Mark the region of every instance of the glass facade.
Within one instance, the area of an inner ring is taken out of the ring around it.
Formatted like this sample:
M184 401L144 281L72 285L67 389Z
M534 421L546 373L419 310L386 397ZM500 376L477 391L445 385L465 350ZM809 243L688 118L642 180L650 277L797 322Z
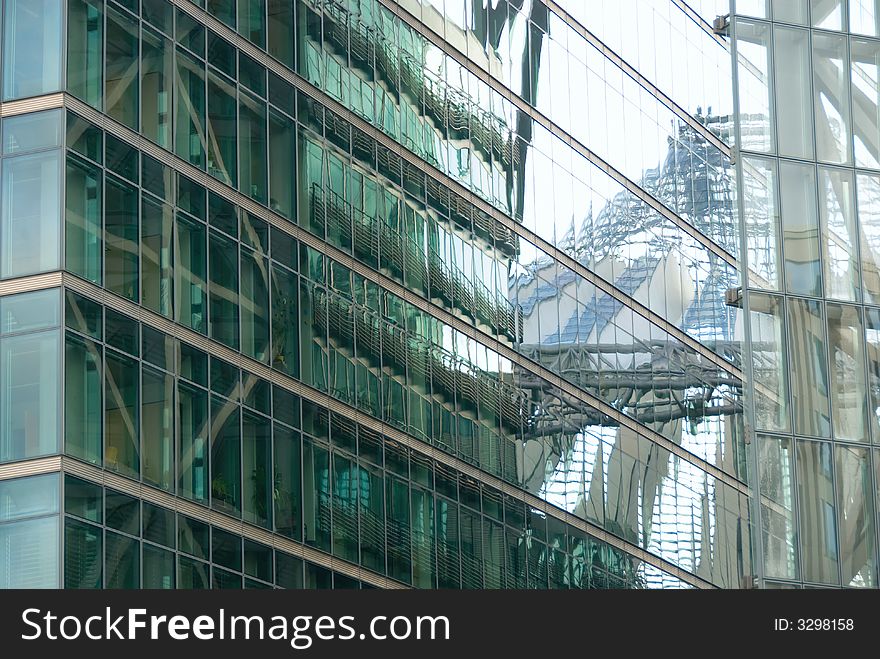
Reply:
M876 8L874 2L772 2L737 2L732 27L738 95L737 124L742 154L738 167L741 176L745 289L752 385L746 410L754 415L761 500L756 510L761 530L760 542L755 542L757 572L765 579L784 580L788 586L877 587L877 530L874 493L879 475L871 446L877 442L876 359L877 284L873 232L878 199L876 195L878 93Z
M802 3L801 12L742 2L724 35L709 26L727 2L447 0L66 0L62 2L2 1L0 139L0 587L142 588L735 588L774 583L876 586L875 476L880 425L875 354L880 280L872 274L872 228L880 219L876 24L872 3ZM49 473L21 477L25 462Z

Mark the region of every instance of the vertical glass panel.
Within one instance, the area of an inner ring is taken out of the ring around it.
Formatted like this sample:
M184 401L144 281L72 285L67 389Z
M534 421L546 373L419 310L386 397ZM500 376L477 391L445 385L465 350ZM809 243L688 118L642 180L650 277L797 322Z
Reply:
M60 360L60 333L56 330L46 332L6 337L0 343L0 462L34 457L54 453L59 450Z
M241 437L239 408L237 403L212 396L211 403L211 483L212 507L237 516L241 513Z
M245 93L241 93L239 101L239 152L241 168L241 179L239 189L244 193L260 203L266 203L267 197L267 166L266 162L267 138L266 109L265 104Z
M238 308L238 252L236 243L222 234L212 230L210 234L209 243L210 305L209 336L235 349L239 346Z
M431 493L417 488L411 488L412 553L413 585L422 588L434 588L436 576L434 548L434 498Z
M833 30L840 31L844 29L846 21L845 6L844 0L811 0L811 18L813 27L829 30ZM776 4L787 4L785 2Z
M207 333L207 301L206 297L207 265L206 227L199 222L179 214L177 220L176 243L174 247L176 284L174 298L176 302L177 321L201 333Z
M265 362L269 361L269 285L270 267L268 259L245 248L241 248L241 350L247 355L255 359Z
M100 169L77 158L68 156L66 175L66 205L65 268L87 280L97 284L101 284L101 268L102 246L101 238L102 216L102 175Z
M839 529L840 563L843 587L876 587L876 578L874 499L871 477L872 467L869 450L837 444L835 451L837 502L839 513Z
M201 58L205 57L205 26L187 13L178 8L176 12L176 39L178 42Z
M875 168L880 168L880 42L854 38L850 40L851 48L851 82L854 149L855 162L857 166Z
M60 109L41 111L4 118L2 132L2 149L3 155L14 155L48 148L61 146L63 121L63 115Z
M215 526L212 531L212 562L216 563L233 570L240 571L242 567L242 539L238 536L220 529Z
M140 587L140 544L138 540L107 531L105 538L105 561L106 569L105 588L112 589L135 589Z
M181 382L178 385L178 407L180 434L179 451L179 479L180 495L198 501L208 501L208 422L207 395L205 391Z
M793 23L801 25L808 25L810 14L809 9L811 0L783 0L770 2L773 13L772 17L774 21Z
M811 89L810 84L809 31L775 26L774 31L774 56L776 96L777 136L778 151L780 155L809 159L813 156L813 122L810 99Z
M790 429L790 419L788 403L788 368L783 298L763 294L749 293L749 302L753 364L752 370L754 381L762 386L766 393L755 397L755 421L757 429L786 432Z
M100 348L92 342L67 333L65 347L65 384L64 405L65 453L94 464L100 464L102 459L102 390L101 355Z
M143 547L143 589L175 589L175 553L155 547L145 543Z
M142 274L142 304L149 309L168 317L173 317L173 248L172 244L173 224L173 215L171 207L143 194L142 201L141 234L140 246Z
M142 48L142 67L141 131L147 138L166 149L171 149L171 97L173 81L174 51L172 41L145 27L143 31Z
M786 288L789 293L820 297L822 293L822 283L819 248L819 226L817 209L815 168L811 165L788 162L780 162L779 168Z
M247 39L261 48L265 48L266 36L265 15L266 11L265 0L238 0L238 32Z
M872 304L880 304L880 176L866 174L857 174L858 220L859 224L863 287L865 302Z
M237 108L235 87L218 74L210 73L208 79L208 173L234 188L238 182L236 157L237 139Z
M328 451L310 442L304 442L303 449L303 524L304 542L325 551L330 551L330 526L331 522L330 489L330 468Z
M772 117L771 72L770 54L771 30L769 24L737 19L735 26L736 33L738 94L739 104L738 111L741 125L748 126L748 130L742 130L742 148L762 152L773 152L775 143Z
M0 589L41 588L59 588L59 520L57 515L5 524L0 524Z
M294 203L293 197L296 184L296 172L295 163L296 155L295 132L294 121L274 110L270 109L269 120L269 194L269 205L272 210L295 222Z
M353 562L358 562L358 511L359 485L358 470L351 460L338 453L333 453L333 554Z
M851 161L850 142L850 132L849 73L847 69L847 37L840 35L814 33L812 41L813 86L816 133L816 154L818 160L833 163L846 163Z
M294 8L295 2L288 3L268 2L268 21L267 25L269 54L284 64L290 69L294 69Z
M849 0L849 29L852 33L873 36L878 36L878 19L880 19L880 2L877 0Z
M205 122L205 76L203 64L182 50L178 49L176 55L176 66L177 70L175 108L176 142L175 153L197 167L204 169L205 165L206 139L204 130Z
M795 434L825 437L830 436L830 423L827 356L826 351L824 314L820 302L790 298L788 302L789 351L794 429Z
M777 199L777 182L776 161L753 158L744 159L743 166L744 211L748 249L748 265L751 286L763 289L780 290L782 274L779 232L779 205Z
M271 361L272 367L298 378L300 372L299 325L302 321L299 314L298 287L298 279L295 274L280 266L272 264L271 308L273 317L271 326L272 336Z
M2 221L0 225L0 244L2 248L2 262L0 266L0 276L7 277L26 275L58 268L60 247L60 217L61 167L59 150L31 155L5 159L2 166Z
M103 0L68 0L67 47L67 90L96 109L102 109L103 65Z
M101 589L103 582L103 554L102 529L97 527L68 518L64 524L65 529L64 548L65 552L64 567L64 587L68 589Z
M860 298L860 278L858 256L858 238L855 215L854 184L853 173L849 170L819 168L819 181L820 217L823 239L823 258L825 293L826 297L857 302Z
M243 515L245 521L272 529L272 502L275 489L275 477L272 470L271 443L271 427L268 418L245 411L243 415L242 429Z
M7 100L39 95L59 90L61 82L62 3L55 0L6 0L3 4L4 13L3 84L3 99Z
M137 361L109 350L105 354L105 446L104 461L106 467L136 478L139 473L138 419L139 397L139 371Z
M162 373L144 366L141 413L142 433L143 478L147 482L165 490L174 491L174 426L173 379L171 375Z
M381 471L370 467L362 466L359 471L360 485L360 538L361 560L363 566L384 574L386 562L386 531L385 502L383 482L384 477Z
M867 364L868 372L869 412L869 422L874 442L880 444L880 310L866 307L866 333Z
M837 527L835 507L835 495L833 483L832 450L829 442L797 441L797 455L799 526L803 579L812 582L834 584L838 583Z
M108 175L106 182L105 207L105 284L108 289L133 301L138 301L138 233L138 192L134 187Z
M135 20L120 12L108 7L106 27L106 111L108 115L134 130L138 130L139 92L139 55L138 24Z
M860 308L852 306L827 303L826 308L828 319L828 342L830 353L831 375L831 396L834 437L838 439L864 442L868 442L868 432L866 424L865 357L863 345L863 328Z
M292 431L278 424L274 424L274 475L275 529L278 533L297 540L301 538L302 504L301 449L301 441L299 432Z

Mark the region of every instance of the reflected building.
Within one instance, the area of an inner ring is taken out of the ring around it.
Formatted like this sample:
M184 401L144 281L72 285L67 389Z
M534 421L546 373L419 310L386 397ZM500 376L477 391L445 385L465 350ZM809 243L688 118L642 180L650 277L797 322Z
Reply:
M805 24L721 2L498 0L2 0L0 217L0 587L138 588L735 588L782 584L874 585L873 459L867 438L874 428L870 240L877 127L872 42L830 25L835 3L814 2ZM814 114L771 126L799 82L785 66L800 67Z

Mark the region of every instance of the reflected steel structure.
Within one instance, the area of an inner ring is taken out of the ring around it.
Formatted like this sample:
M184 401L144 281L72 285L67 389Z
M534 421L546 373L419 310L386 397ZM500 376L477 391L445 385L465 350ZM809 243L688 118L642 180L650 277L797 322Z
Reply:
M871 355L871 345L852 342L853 312L870 329L869 285L844 287L841 263L868 263L865 241L824 226L856 227L841 206L815 211L835 245L824 252L826 290L785 289L809 284L820 233L792 222L767 187L785 168L768 132L776 105L759 106L774 64L759 34L777 29L756 10L664 0L591 3L527 0L4 0L0 207L0 587L750 588L782 584L874 586L874 532L871 488L872 458L847 413L860 392L867 439L870 362L862 365L859 391L845 355ZM843 346L825 367L828 415L797 411L811 387L794 382L810 351L783 353L784 321L792 350L827 335ZM873 151L870 86L852 105L855 160ZM830 121L835 65L812 55L818 97L815 126ZM821 291L863 290L861 308L825 303ZM813 164L814 180L852 189L861 170L827 179ZM867 233L872 205L859 188L859 221Z

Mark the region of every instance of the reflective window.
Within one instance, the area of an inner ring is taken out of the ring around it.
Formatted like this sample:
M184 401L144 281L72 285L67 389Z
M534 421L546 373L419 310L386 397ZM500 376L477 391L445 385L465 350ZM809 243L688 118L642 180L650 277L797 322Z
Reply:
M751 344L754 357L753 370L755 381L767 390L767 395L756 396L755 401L756 424L759 429L784 432L790 430L790 421L788 405L788 377L789 371L787 357L784 308L782 297L752 293L749 297L751 332Z
M2 125L3 155L11 155L60 146L62 135L62 113L60 109L31 113L5 118Z
M7 100L39 95L59 90L61 81L61 46L62 4L54 0L5 0L3 4L4 15L3 80L3 99Z
M876 587L876 577L874 498L871 478L872 464L869 450L838 444L835 448L835 461L837 497L839 520L840 565L843 586L858 587Z
M44 475L0 481L0 589L25 588L58 588L60 575L59 546L59 516L60 498L59 475L55 473Z
M66 171L65 252L65 268L89 281L100 284L102 280L102 259L101 242L103 198L103 178L101 170L94 165L68 155Z
M791 0L775 1L771 0L771 7L773 11L772 17L774 21L792 23L803 25L809 25L810 21L810 6L811 0Z
M816 131L816 153L818 160L833 163L846 163L851 161L850 130L849 73L846 66L847 60L847 38L842 35L825 34L814 32L812 41L813 90Z
M859 301L861 289L858 254L858 246L859 240L855 214L855 194L853 174L850 170L819 168L819 179L820 219L823 237L823 257L825 296L830 298L853 301Z
M851 82L854 148L855 164L861 167L880 168L880 109L880 41L852 38L850 42L851 63Z
M752 286L759 289L780 290L782 281L782 272L779 224L778 182L776 160L750 158L743 161L744 206L745 228L748 246L747 257Z
M68 333L65 345L65 427L65 452L91 463L100 464L102 459L102 392L101 355L100 348L92 342Z
M822 273L820 264L819 231L816 191L816 176L814 166L789 162L780 162L779 172L785 270L786 289L789 293L821 297L822 291Z
M872 36L876 36L880 35L880 31L878 31L878 20L880 20L880 3L876 0L848 0L849 8L849 29L852 33Z
M813 27L829 30L835 30L839 31L844 29L846 24L846 19L845 0L811 0L811 18Z
M61 177L59 152L52 151L37 154L4 159L2 166L2 217L0 221L0 244L2 248L2 267L0 275L7 277L26 275L58 268L60 241L60 181Z
M777 129L777 144L779 155L808 159L813 157L813 120L810 101L811 91L809 46L810 40L810 31L776 26L773 31L774 37L774 52Z
M104 431L105 441L104 464L109 468L134 477L138 476L140 465L138 436L139 382L139 371L137 362L130 358L108 350L106 354L104 369L105 381L104 393L105 425Z
M171 149L172 86L173 82L174 52L172 41L145 27L143 31L142 45L141 118L141 132L149 139L166 149Z
M828 319L828 340L831 369L831 399L833 414L835 438L864 442L868 441L866 398L864 369L865 359L862 337L864 336L861 311L858 307L828 303L826 307Z
M106 111L109 116L135 130L139 128L138 118L139 106L139 54L138 23L126 14L108 6L106 28Z
M59 448L60 386L60 358L59 333L56 329L45 332L9 336L0 340L0 461L17 460L55 453Z
M144 367L143 372L141 414L143 445L141 449L143 477L145 481L166 490L174 490L174 385L172 376Z
M799 531L803 576L804 580L818 583L837 584L838 579L837 522L833 481L832 448L829 442L819 442L797 441L797 452Z
M828 366L825 335L825 322L822 303L803 299L790 298L788 302L789 354L789 366L791 374L792 407L795 433L812 436L829 437L831 432L830 420Z
M771 27L767 24L737 18L736 27L738 62L739 108L740 122L749 127L749 131L743 131L743 148L763 152L774 151L775 139L771 110L772 104L770 55L771 51Z
M103 33L104 25L102 0L68 0L67 40L67 90L93 107L100 109L103 96Z

